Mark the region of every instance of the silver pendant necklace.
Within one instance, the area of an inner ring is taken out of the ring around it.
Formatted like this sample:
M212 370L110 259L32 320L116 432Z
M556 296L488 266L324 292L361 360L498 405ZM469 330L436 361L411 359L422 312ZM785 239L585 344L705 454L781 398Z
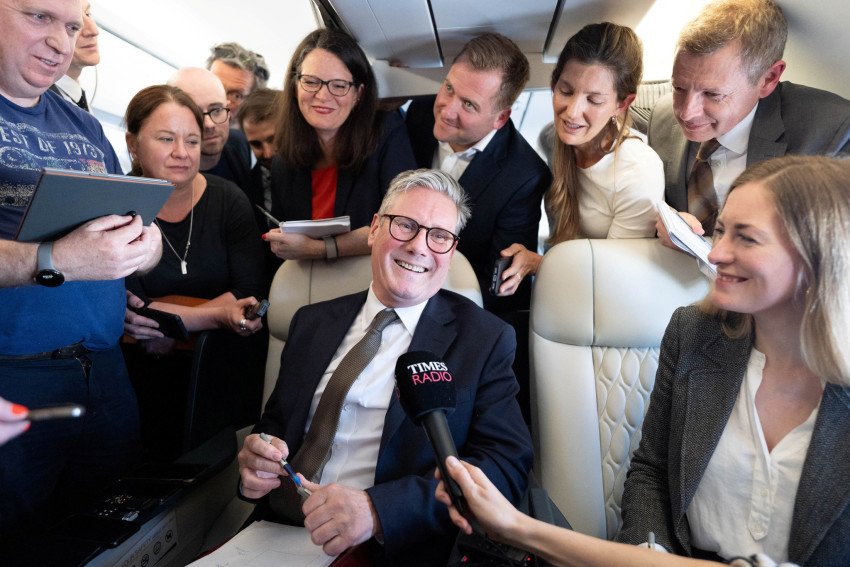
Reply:
M193 226L195 183L193 179L192 186L192 200L190 204L190 221L189 232L182 259L174 247L170 242L161 226L155 217L154 221L160 229L163 238L168 246L180 262L180 264L182 275L187 275L188 271L187 258L191 243L191 238Z

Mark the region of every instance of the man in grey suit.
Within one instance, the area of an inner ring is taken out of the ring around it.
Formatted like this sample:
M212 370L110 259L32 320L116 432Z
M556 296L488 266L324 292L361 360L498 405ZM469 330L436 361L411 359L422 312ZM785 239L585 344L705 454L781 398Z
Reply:
M708 157L717 206L722 204L732 182L748 165L787 154L832 155L850 153L850 101L828 92L779 80L787 64L782 59L787 33L787 23L779 6L772 0L719 0L708 5L680 32L672 76L673 93L659 100L650 117L648 141L664 161L667 203L681 212L697 234L710 233L714 226L703 226L690 212L695 212L692 198L689 206L688 181L701 143L716 139L720 146ZM657 224L659 239L664 245L676 249L660 220Z

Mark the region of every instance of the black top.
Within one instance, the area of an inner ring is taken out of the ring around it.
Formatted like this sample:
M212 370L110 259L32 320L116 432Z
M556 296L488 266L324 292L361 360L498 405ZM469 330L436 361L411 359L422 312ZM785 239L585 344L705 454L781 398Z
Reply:
M191 214L175 224L156 219L163 233L163 249L162 258L156 268L143 277L126 279L128 289L143 299L175 294L206 299L212 299L230 290L237 299L253 296L260 300L265 295L265 268L262 243L247 196L233 183L213 175L203 174L207 181L207 188L195 206L191 243L186 261L188 268L186 276L181 273L180 262L185 250ZM165 239L173 246L180 258L171 249Z
M334 216L350 215L351 230L370 225L393 178L401 172L417 168L401 115L395 111L385 115L383 122L383 132L376 151L356 170L339 168L334 208ZM290 168L277 154L271 163L272 213L280 221L312 219L312 172L310 168Z

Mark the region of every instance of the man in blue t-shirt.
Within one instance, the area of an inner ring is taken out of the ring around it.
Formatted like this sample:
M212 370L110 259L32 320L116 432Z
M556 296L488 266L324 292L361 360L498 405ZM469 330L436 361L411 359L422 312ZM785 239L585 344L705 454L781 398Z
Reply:
M98 122L90 115L46 89L67 71L82 22L81 0L33 0L24 4L15 0L0 0L0 321L0 397L31 408L70 403L82 404L88 409L84 419L34 423L28 432L0 447L0 531L38 524L43 517L55 521L55 512L72 503L63 501L68 494L84 495L101 487L134 460L138 435L138 417L134 393L128 381L118 342L122 333L126 302L123 277L154 268L161 254L161 235L155 226L144 227L141 217L111 215L95 219L54 242L24 243L12 240L44 166L103 173L121 173L118 161Z

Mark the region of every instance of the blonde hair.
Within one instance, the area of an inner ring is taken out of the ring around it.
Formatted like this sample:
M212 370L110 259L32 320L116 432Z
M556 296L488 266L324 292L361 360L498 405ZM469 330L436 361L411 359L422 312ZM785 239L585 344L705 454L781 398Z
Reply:
M736 41L740 44L739 54L742 68L753 85L777 61L782 59L787 36L787 22L781 9L773 0L719 0L707 5L697 17L683 28L677 41L677 50L696 55L708 55Z
M850 387L850 351L846 348L850 341L850 279L850 160L820 156L787 156L758 163L750 167L736 179L730 191L749 183L758 183L771 194L777 215L793 246L804 264L798 276L797 297L805 298L804 312L800 330L801 346L806 364L817 375L830 382ZM706 299L699 305L703 311L719 318L727 335L733 338L749 337L754 332L752 315L723 310L714 306Z
M607 22L586 25L568 40L561 53L551 78L551 87L553 92L568 61L575 60L585 65L594 64L601 65L610 70L614 79L614 87L618 102L622 102L628 95L636 93L642 74L642 43L631 28ZM546 210L550 217L556 219L551 229L547 244L554 244L575 238L578 234L580 220L579 216L578 195L580 190L575 151L555 135L552 156L553 182L544 199ZM616 151L622 141L629 137L629 127L632 123L628 112L622 112L616 120L611 120L600 132L593 141L598 150L602 150L603 140L613 139L612 151Z

